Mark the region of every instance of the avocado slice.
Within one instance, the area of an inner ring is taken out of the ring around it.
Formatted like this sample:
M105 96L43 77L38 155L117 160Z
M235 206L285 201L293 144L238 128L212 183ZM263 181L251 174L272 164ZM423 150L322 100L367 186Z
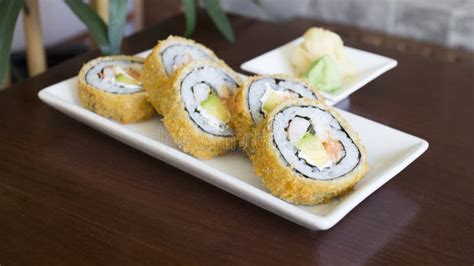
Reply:
M219 97L215 91L212 91L207 98L207 99L201 102L201 107L207 112L219 120L225 123L227 123L230 119L230 114L226 106L224 105Z
M122 83L124 83L132 85L141 85L140 82L133 78L121 73L116 76L116 81Z
M297 145L299 152L299 157L305 159L309 164L314 165L321 169L327 166L331 162L329 156L326 151L322 143L317 136L310 133L306 133L301 139Z
M262 106L262 109L264 113L268 113L272 111L277 105L281 103L284 99L281 94L280 94L273 90L270 90L265 101Z

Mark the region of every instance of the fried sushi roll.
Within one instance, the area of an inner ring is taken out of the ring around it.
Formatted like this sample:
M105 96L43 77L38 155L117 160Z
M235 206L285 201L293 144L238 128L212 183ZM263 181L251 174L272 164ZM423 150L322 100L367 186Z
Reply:
M250 157L253 152L254 146L253 132L255 128L264 118L270 112L281 103L290 99L306 98L316 100L323 100L322 96L306 82L297 78L285 75L268 75L264 76L255 76L246 80L236 95L234 100L231 105L232 118L231 123L234 129L240 146Z
M281 105L271 112L263 122L257 128L259 143L252 158L257 175L262 177L265 185L271 193L287 201L292 203L309 205L323 203L334 197L347 193L364 176L368 169L366 152L357 134L335 110L317 101L304 99L290 101Z
M155 108L157 112L164 115L167 109L168 103L162 96L162 89L169 86L173 75L179 67L192 61L210 61L223 63L212 51L201 44L197 43L192 40L175 36L169 36L167 39L160 41L153 49L152 53L146 58L142 75L144 89L148 92L149 100Z
M143 89L140 79L140 73L142 70L144 59L139 57L122 55L116 56L100 57L85 64L80 70L78 82L78 89L80 101L82 106L103 116L117 120L122 123L131 123L146 120L152 117L155 112L153 108L148 101L146 93Z
M219 64L207 61L190 63L179 69L169 87L164 91L163 96L172 106L166 113L164 117L164 124L176 144L184 151L202 159L209 159L222 154L236 146L236 139L233 130L229 125L230 115L228 108L228 103L240 85L240 79L232 70Z

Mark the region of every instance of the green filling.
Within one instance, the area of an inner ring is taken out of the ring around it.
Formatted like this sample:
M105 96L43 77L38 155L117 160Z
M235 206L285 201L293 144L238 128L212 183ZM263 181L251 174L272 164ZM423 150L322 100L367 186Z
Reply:
M310 66L305 73L304 76L309 82L319 90L326 92L332 92L342 87L342 78L337 66L335 62L329 55L325 55L317 60L312 64Z
M225 123L227 123L230 119L230 114L226 106L224 105L219 97L216 93L217 92L212 91L209 95L207 99L201 102L201 107L207 112L218 119L219 120Z
M271 112L274 108L284 100L282 96L276 92L272 90L269 94L266 100L263 104L262 106L262 110L266 113L267 113Z
M323 166L327 164L330 160L330 159L322 143L317 136L310 133L306 133L296 145L299 151L301 157L307 161L311 164L318 166Z
M140 85L140 82L133 78L127 75L123 74L118 74L116 77L116 81L122 83L124 83L132 85Z

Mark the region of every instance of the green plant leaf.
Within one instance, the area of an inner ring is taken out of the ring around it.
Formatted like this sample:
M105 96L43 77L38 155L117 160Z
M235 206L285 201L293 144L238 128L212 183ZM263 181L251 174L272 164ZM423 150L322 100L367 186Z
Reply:
M182 3L184 8L184 12L186 20L186 29L184 33L184 36L188 37L194 32L196 24L196 0L182 0Z
M218 29L229 42L235 42L235 38L233 30L231 25L226 15L222 9L220 5L218 0L203 0L203 2L207 11L207 12L212 20Z
M81 20L87 27L92 37L95 41L103 54L109 54L110 50L107 27L105 23L92 8L81 0L65 0L66 3L71 9Z
M0 42L0 84L4 81L5 76L8 69L10 51L12 40L14 30L19 13L23 6L24 2L23 0L19 0L11 1L2 0L0 3L0 38L3 38Z
M108 38L110 46L110 54L119 54L121 51L121 45L123 37L126 20L127 12L127 0L115 0L109 1L108 12L109 12L108 31Z

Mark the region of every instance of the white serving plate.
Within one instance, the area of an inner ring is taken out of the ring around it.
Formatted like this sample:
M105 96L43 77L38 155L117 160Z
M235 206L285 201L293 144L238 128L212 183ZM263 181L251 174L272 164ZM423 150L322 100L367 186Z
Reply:
M39 92L39 97L42 101L77 120L90 126L122 142L165 162L269 211L308 228L316 230L323 230L331 228L363 200L410 164L428 148L428 143L424 140L339 109L341 113L359 134L367 150L370 169L366 175L356 186L353 191L344 197L333 200L329 203L315 206L300 206L291 204L271 195L263 185L260 178L255 175L250 161L242 152L234 151L220 157L209 160L199 160L180 151L173 143L158 116L146 122L124 125L96 114L81 107L77 92L77 76L45 88ZM144 56L148 52L144 52L138 55Z
M332 93L321 92L322 94L330 104L335 104L347 97L354 92L359 89L385 72L397 66L397 61L393 59L383 56L349 47L345 47L345 52L352 62L356 70L354 78L350 80L344 80L342 88ZM296 46L303 42L303 38L301 37L286 44L252 59L242 64L240 68L251 73L262 74L284 74L295 75L290 61L290 57Z

